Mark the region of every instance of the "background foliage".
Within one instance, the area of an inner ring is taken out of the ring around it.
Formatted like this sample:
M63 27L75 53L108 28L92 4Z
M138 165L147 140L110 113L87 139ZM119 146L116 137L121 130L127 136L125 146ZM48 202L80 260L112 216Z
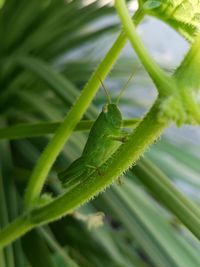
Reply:
M89 2L83 0L63 1L7 0L0 11L0 63L1 67L0 80L1 87L0 96L1 123L0 136L0 161L1 166L0 187L0 224L2 228L22 212L22 199L27 181L38 158L51 137L48 133L52 133L56 126L48 123L61 121L71 106L101 58L106 46L106 50L110 48L109 38L119 31L120 27L115 21L114 8L101 1ZM33 230L0 252L0 266L4 267L21 266L85 266L125 266L194 267L199 266L199 242L179 220L182 215L186 221L189 211L182 193L176 189L178 184L182 184L191 189L191 212L193 212L193 203L200 203L195 193L199 188L199 159L198 148L184 140L171 139L166 136L150 149L132 170L124 177L122 187L116 184L79 210L85 216L69 215L58 221ZM191 43L199 29L199 21L198 2L194 8L193 1L186 1L180 5L179 1L139 1L149 15L153 15L172 26ZM87 131L74 132L62 153L57 160L49 176L44 191L57 196L62 190L55 173L62 169L79 156L87 137ZM129 59L122 57L112 72L109 79L113 95L117 95L116 91L132 72L137 69L138 63L135 59ZM147 107L133 98L125 97L121 102L122 110L141 114ZM103 93L99 92L83 119L95 119L105 99ZM92 217L98 210L105 213L104 226L96 229L89 229L88 225ZM38 129L32 128L27 133L22 127L6 128L20 123L40 123ZM139 70L136 75L140 80L137 85L144 86L146 81L143 77L143 70ZM130 85L131 90L136 78Z

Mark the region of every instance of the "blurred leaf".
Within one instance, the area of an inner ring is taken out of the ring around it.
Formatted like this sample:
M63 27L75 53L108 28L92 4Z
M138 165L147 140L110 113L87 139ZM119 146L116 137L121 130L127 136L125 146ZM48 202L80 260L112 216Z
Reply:
M193 41L196 36L200 30L200 5L199 1L187 0L188 1L176 0L141 0L144 10L148 14L157 17L167 23L181 34L190 41Z

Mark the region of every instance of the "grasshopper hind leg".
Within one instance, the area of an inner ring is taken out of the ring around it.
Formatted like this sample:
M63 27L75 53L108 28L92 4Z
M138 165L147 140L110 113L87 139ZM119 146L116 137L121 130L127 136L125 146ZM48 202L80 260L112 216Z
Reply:
M101 176L103 175L101 171L100 171L98 167L88 164L84 161L82 157L80 157L71 164L67 169L62 172L61 171L58 175L58 177L62 183L64 188L68 187L68 188L80 182L80 181L85 179L94 172L97 172L99 176Z
M61 182L65 184L66 183L79 177L83 174L85 168L84 165L84 160L83 162L82 158L79 158L73 162L67 169L62 172L61 171L58 175L58 177L61 181Z
M86 167L89 169L87 170L91 170L96 171L99 176L102 176L103 174L99 168L99 167L87 164Z

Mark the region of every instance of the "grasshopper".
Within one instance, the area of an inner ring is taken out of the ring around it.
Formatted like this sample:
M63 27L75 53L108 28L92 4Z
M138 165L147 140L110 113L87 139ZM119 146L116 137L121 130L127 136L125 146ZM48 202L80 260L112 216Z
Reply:
M77 159L65 170L58 174L59 177L63 183L64 187L70 186L77 182L82 178L83 179L95 171L100 175L104 175L99 171L99 167L108 160L119 147L121 143L126 141L128 137L128 134L122 130L122 115L117 105L121 96L128 84L133 75L132 74L122 89L117 99L116 104L112 103L109 94L100 78L99 78L108 100L108 103L103 106L102 110L93 125L89 133L89 135L81 156Z

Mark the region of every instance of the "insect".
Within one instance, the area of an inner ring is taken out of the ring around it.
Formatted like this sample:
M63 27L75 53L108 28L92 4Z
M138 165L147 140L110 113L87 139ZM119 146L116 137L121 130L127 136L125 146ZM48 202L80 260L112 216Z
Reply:
M119 147L121 143L126 141L128 137L128 134L122 130L122 115L117 105L122 94L125 90L127 86L133 75L132 74L122 89L117 99L116 104L111 102L111 99L106 89L101 80L100 81L108 99L108 103L103 106L102 110L93 125L89 133L89 135L81 156L77 159L65 170L58 174L59 177L62 182L64 187L69 187L75 183L82 178L83 178L95 171L100 175L102 175L99 170L99 167L109 159L112 155Z

